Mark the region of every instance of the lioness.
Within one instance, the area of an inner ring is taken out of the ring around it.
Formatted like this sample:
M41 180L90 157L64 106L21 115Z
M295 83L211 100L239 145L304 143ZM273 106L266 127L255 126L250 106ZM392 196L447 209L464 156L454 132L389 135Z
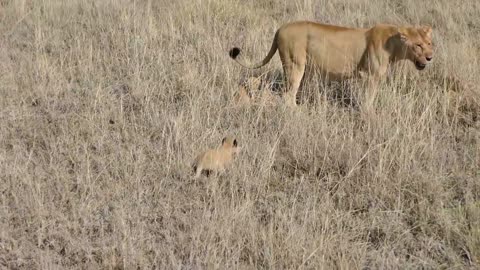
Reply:
M278 50L283 67L286 84L285 102L290 105L296 105L296 97L306 66L316 68L326 79L333 80L345 79L357 76L368 77L370 81L376 81L385 74L390 63L407 59L413 62L418 70L423 70L433 57L432 34L432 28L428 26L415 27L380 24L368 29L362 28L352 28L323 24L307 21L298 21L285 24L278 29L275 35L268 55L261 61L253 65L246 64L241 58L241 50L235 46L229 51L229 55L241 65L248 68L258 68L267 64Z
M228 137L223 138L221 146L216 149L210 149L199 154L194 161L193 167L195 174L194 178L198 178L203 172L207 173L224 171L226 167L232 163L234 155L239 153L240 148L236 139L230 136L226 136Z

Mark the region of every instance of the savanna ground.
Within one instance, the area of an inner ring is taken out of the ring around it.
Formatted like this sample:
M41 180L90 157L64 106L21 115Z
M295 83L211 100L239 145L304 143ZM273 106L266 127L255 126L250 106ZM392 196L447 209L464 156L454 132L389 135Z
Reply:
M55 1L1 0L0 9L0 268L12 269L211 269L413 269L477 269L480 265L480 125L478 120L480 71L480 1L473 0L458 2L449 0L401 1L360 0L304 1L264 0L97 1L89 0ZM296 19L304 19L365 28L377 22L434 26L435 58L425 71L417 72L410 63L389 77L370 108L365 108L363 87L355 82L338 85L323 85L318 80L303 87L313 98L292 111L281 105L236 106L234 100L240 84L251 75L260 76L265 84L259 91L270 91L273 82L281 81L281 67L277 54L269 65L253 73L242 68L227 56L232 46L242 46L246 57L256 61L266 55L277 26ZM193 180L190 164L199 150L217 146L226 134L236 135L243 149L232 168L220 176ZM332 92L344 91L347 103Z

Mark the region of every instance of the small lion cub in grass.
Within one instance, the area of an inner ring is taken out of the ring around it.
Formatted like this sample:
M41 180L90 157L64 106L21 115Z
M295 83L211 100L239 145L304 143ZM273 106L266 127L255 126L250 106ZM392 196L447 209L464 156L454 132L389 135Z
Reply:
M212 172L218 173L219 172L223 172L227 166L231 164L234 158L234 155L238 154L241 148L239 147L236 139L230 136L226 136L228 137L223 138L221 146L215 149L209 149L203 152L197 156L194 162L193 167L195 174L195 180L204 172L208 175Z
M272 90L262 86L261 78L251 77L246 80L246 82L241 85L239 90L236 94L234 100L236 105L240 106L247 105L265 105L270 106L275 104L275 97L272 93Z

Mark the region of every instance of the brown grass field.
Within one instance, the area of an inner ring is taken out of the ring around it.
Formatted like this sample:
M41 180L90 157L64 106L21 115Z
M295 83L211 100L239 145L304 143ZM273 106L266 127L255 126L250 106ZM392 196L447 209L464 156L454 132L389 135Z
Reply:
M480 0L426 0L422 1L368 0L180 0L176 1L94 0L0 0L0 269L479 269L480 261ZM309 20L355 27L370 27L377 23L418 25L427 23L434 28L435 58L424 71L418 72L411 63L395 65L371 106L366 108L364 87L354 80L339 84L324 84L313 77L302 88L307 97L294 111L275 101L277 89L282 87L282 71L278 53L268 65L256 71L245 70L227 56L233 46L243 47L246 58L258 60L266 55L277 27L292 20ZM220 175L194 179L190 163L201 150L219 145L224 135L235 135L243 149L229 169ZM262 80L261 86L247 91L272 94L274 104L237 105L234 100L241 86L252 75Z

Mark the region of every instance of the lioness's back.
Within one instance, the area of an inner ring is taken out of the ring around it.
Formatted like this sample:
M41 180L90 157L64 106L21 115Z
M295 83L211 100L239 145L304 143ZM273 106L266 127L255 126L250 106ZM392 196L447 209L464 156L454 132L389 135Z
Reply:
M316 29L314 28L325 30L323 31L337 32L348 31L357 30L360 28L353 28L341 26L327 24L310 21L296 21L294 22L286 23L279 28L279 31L284 31L289 29L298 28L304 29L307 28L312 29Z

